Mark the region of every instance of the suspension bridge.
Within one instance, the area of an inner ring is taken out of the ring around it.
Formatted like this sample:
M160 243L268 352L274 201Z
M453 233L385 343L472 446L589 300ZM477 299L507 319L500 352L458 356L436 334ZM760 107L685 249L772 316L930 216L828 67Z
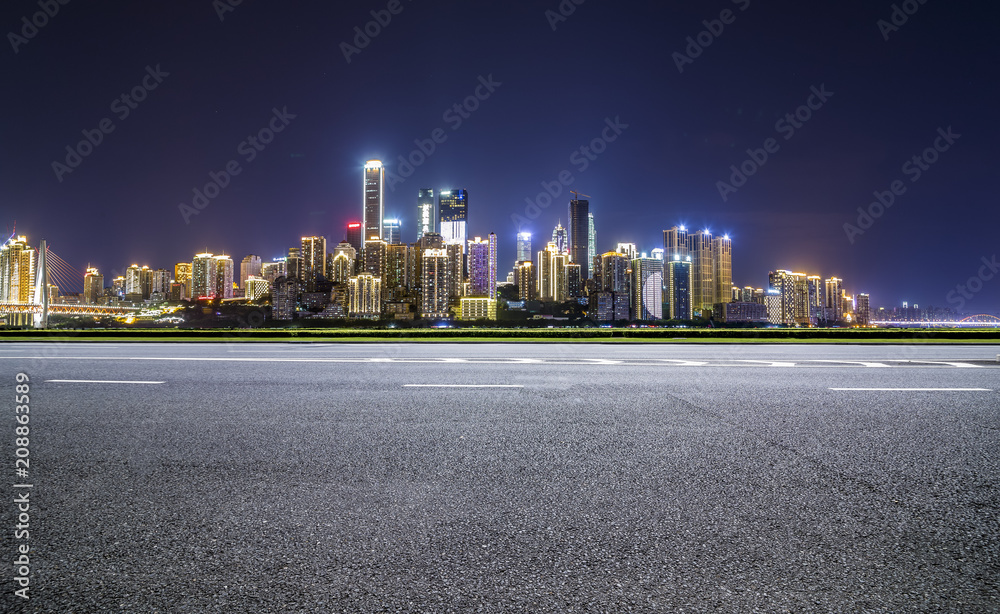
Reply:
M74 290L80 288L84 275L66 262L47 247L46 241L42 240L38 248L25 250L30 252L26 261L9 265L17 268L18 285L21 285L21 275L31 276L29 292L6 291L0 297L0 321L15 325L31 325L37 328L47 328L49 315L91 316L100 317L104 316L123 317L139 313L142 308L111 305L68 303L50 300L50 286L54 285L62 290ZM9 270L1 270L0 276L14 278ZM13 239L13 234L3 247L8 246ZM14 298L29 298L25 301L10 300ZM5 286L12 286L9 280Z

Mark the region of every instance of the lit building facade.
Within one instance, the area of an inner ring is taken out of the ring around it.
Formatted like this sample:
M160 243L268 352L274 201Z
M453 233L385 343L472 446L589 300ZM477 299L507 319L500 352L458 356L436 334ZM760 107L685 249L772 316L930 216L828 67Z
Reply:
M692 273L691 286L692 306L695 316L700 316L711 308L716 303L714 273L715 269L713 255L712 235L709 231L703 230L688 234L688 253L692 260Z
M426 233L438 233L438 214L434 191L435 190L428 188L418 190L417 209L417 241Z
M422 272L421 318L450 318L449 306L451 297L450 290L448 250L444 249L427 248L422 251Z
M712 255L713 277L715 286L714 293L714 303L729 303L732 299L732 242L728 234L714 238L712 242Z
M467 190L463 189L452 189L439 191L439 232L446 244L458 244L464 247L467 240L467 224L469 197Z
M663 311L665 316L670 319L687 320L693 319L693 304L691 298L691 280L692 264L690 256L675 253L671 256L664 255L668 259L665 263L665 282Z
M351 317L370 319L377 319L381 313L381 292L382 280L368 273L364 273L349 279L349 299L350 307L349 312Z
M569 202L568 210L569 216L569 245L570 261L580 266L580 275L583 280L590 279L590 264L591 260L589 256L590 238L590 230L592 219L589 214L589 200L574 199Z
M495 298L479 297L463 297L460 302L460 320L471 321L483 319L488 320L497 320L497 301Z
M104 298L104 278L99 272L97 268L89 267L84 277L84 293L83 302L87 305L95 305Z
M632 276L632 319L641 321L662 320L663 280L663 263L659 259L639 257L633 260L631 264Z
M253 277L262 278L262 259L257 255L251 254L244 257L240 266L240 288L246 289L246 282L249 277Z
M384 203L384 168L381 160L369 160L364 166L364 190L363 231L362 239L367 240L373 237L379 238L383 237ZM361 245L355 247L360 250Z

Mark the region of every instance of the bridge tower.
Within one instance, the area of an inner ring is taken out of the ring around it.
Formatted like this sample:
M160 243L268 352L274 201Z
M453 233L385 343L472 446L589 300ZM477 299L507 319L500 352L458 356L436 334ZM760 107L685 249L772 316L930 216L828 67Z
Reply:
M36 274L36 285L34 295L36 304L40 303L41 307L40 311L34 314L34 328L46 329L48 323L49 297L47 267L46 258L47 244L44 239L40 241L38 262Z

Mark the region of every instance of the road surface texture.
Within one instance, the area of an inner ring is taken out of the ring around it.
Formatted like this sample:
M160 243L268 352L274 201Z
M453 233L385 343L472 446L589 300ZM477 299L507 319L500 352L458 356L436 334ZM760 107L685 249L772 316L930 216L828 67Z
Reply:
M0 344L5 427L0 448L10 479L4 487L2 557L13 562L17 544L30 543L30 600L16 597L8 563L0 603L2 612L930 612L996 612L1000 606L1000 367L997 346L665 345L569 344L67 344ZM13 540L16 489L14 384L18 371L30 375L30 539Z

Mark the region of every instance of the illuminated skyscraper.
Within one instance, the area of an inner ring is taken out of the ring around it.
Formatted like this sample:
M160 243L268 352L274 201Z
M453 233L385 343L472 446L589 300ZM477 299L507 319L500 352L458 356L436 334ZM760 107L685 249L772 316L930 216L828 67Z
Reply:
M250 301L260 301L268 297L271 292L271 284L265 279L253 276L249 276L245 281L245 297Z
M26 236L11 236L0 248L0 302L9 303L33 303L37 259L35 250L28 245Z
M628 272L630 269L630 263L626 255L616 251L602 254L601 259L601 284L600 289L603 291L617 293L628 293L630 281L628 277Z
M866 326L870 325L871 320L870 299L869 295L865 293L860 293L856 295L855 318L855 323L861 326Z
M226 299L233 298L234 264L232 257L225 255L214 256L214 283L211 289L211 296L218 298Z
M530 232L520 231L517 235L517 252L516 263L525 262L529 262L533 260L531 248L531 240L532 236Z
M624 255L629 262L639 256L639 254L635 243L618 243L617 245L616 252Z
M149 289L151 298L155 296L161 300L168 300L170 292L170 283L171 277L169 272L165 269L157 269L149 272L150 282Z
M670 319L679 319L688 320L693 319L693 314L691 296L691 272L692 264L690 256L676 253L670 255L665 254L665 283L663 311L665 316Z
M314 292L318 281L326 275L326 258L327 254L326 237L313 237L302 237L299 255L301 259L301 270L298 276L304 284L305 292Z
M539 251L537 255L538 285L538 295L540 301L565 302L568 298L568 282L566 266L568 262L568 253L561 251L555 242L549 242L544 251Z
M367 273L363 273L349 279L349 312L351 317L359 318L374 319L379 317L381 313L381 279Z
M347 229L345 237L346 241L356 250L356 259L360 259L363 249L364 238L363 229L363 224L359 222L352 222L347 224Z
M438 233L438 213L433 189L426 188L418 190L417 208L418 206L417 229L417 241L426 233Z
M713 276L715 285L714 294L714 303L727 303L732 301L732 243L728 234L714 239L712 243L712 254Z
M711 310L716 300L715 291L713 250L711 233L706 230L688 234L688 252L692 259L692 278L691 282L692 308L696 316L701 316L704 311Z
M662 319L663 281L663 263L659 259L639 257L633 260L631 264L632 276L632 305L633 315L632 319L645 321Z
M536 300L537 294L536 268L530 260L519 262L515 268L515 282L518 288L518 298L523 301L532 300Z
M597 235L595 226L593 213L588 212L588 231L587 254L588 270L586 279L589 279L593 275L589 267L594 266L594 260L597 254L596 247Z
M331 273L330 278L334 283L343 284L348 283L349 278L354 275L355 267L355 261L357 253L354 247L348 241L341 241L334 249L333 256L333 260L330 267Z
M383 237L384 201L384 168L380 160L369 160L364 167L364 209L363 226L364 230L363 239L367 240L373 237L379 238Z
M478 237L468 242L468 259L470 290L470 296L496 298L496 277L497 273L496 258L496 234L491 234L485 241Z
M444 240L445 244L458 244L465 247L467 239L468 193L463 189L453 189L439 191L439 231Z
M214 284L214 265L213 254L207 252L195 255L192 266L192 297L196 299L209 296L210 290ZM126 283L126 293L128 293L128 283Z
M262 261L259 255L250 254L244 257L240 266L240 288L246 290L246 280L251 276L259 278L262 277Z
M561 221L553 230L551 242L555 244L555 251L560 254L569 254L569 240L567 230L561 226Z
M174 279L175 283L182 284L184 288L183 291L184 298L190 298L193 296L192 275L192 263L186 262L181 263L176 263L174 269Z
M674 255L680 256L680 261L686 261L689 254L688 249L688 233L685 226L681 225L663 231L663 239L664 261L675 261Z
M842 280L836 277L832 277L825 280L825 300L826 320L832 323L839 322L843 319L844 307L842 298L843 294Z
M815 326L821 321L825 319L824 287L821 277L817 275L811 275L807 277L807 293L809 324Z
M580 265L581 279L585 280L590 278L590 260L589 256L590 234L592 219L589 214L589 201L577 199L569 201L569 247L570 258L572 262Z
M405 297L410 289L412 261L410 257L410 246L404 243L387 245L386 262L384 271L382 291L384 300L399 300Z
M84 279L84 285L83 302L87 305L95 305L104 297L104 288L103 275L100 274L97 268L88 267Z
M401 221L397 218L388 218L383 221L384 226L383 231L384 233L383 240L390 245L401 243Z
M445 318L450 317L449 306L450 301L448 252L444 249L427 248L422 251L422 291L421 318Z
M381 279L383 277L386 265L386 261L388 244L382 240L377 238L373 238L365 241L363 271L376 277Z

